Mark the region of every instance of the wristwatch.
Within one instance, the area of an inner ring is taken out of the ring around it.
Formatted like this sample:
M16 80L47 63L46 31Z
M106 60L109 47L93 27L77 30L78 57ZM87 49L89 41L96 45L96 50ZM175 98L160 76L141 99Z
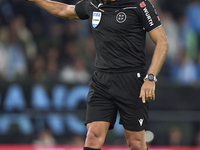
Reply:
M147 78L149 81L153 81L157 82L156 76L153 74L147 74L145 78L144 77L144 82Z

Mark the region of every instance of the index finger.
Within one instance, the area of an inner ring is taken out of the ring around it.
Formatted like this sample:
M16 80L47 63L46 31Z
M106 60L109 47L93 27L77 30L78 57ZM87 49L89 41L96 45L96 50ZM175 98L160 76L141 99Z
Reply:
M142 100L144 104L146 102L145 97L145 92L142 92Z

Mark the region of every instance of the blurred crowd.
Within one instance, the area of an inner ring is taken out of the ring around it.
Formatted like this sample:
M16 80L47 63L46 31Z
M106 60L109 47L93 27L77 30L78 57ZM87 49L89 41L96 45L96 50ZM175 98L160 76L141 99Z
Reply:
M94 65L93 65L95 57L95 49L90 27L91 27L88 21L72 21L61 19L51 15L45 11L30 3L22 0L0 0L0 80L12 81L28 79L41 82L55 80L70 83L87 83L91 74L95 69ZM200 0L151 0L156 7L161 19L164 28L170 44L165 64L160 74L159 78L178 82L184 84L192 84L197 82L200 78L200 20L195 17L200 16ZM149 38L147 40L146 52L147 56L147 68L150 63L153 52L155 46ZM75 5L76 1L69 0L67 1L61 0L62 2Z
M77 82L80 83L84 83L88 82L91 73L94 69L93 63L95 55L95 49L88 22L69 21L52 16L43 10L28 2L22 1L4 0L0 2L0 79L11 81L19 80L23 80L26 78L37 81L46 81L59 80L71 83Z
M95 53L95 48L91 32L91 26L88 21L71 21L58 18L53 16L29 2L22 0L0 0L0 81L25 81L29 80L38 82L59 81L67 83L88 83L90 76L95 69L94 65ZM191 85L192 84L200 83L200 19L197 18L200 16L200 0L150 0L155 6L160 17L170 45L165 64L158 77L160 81L175 82L179 84ZM184 139L182 129L176 126L173 126L168 129L167 143L152 143L155 144L182 145L187 144L200 146L200 130L196 133L192 143L184 143ZM50 131L46 129L34 137L34 144L50 145L59 144L55 139ZM149 37L147 39L146 52L147 68L150 64L155 46ZM84 141L84 136L74 135L68 144L82 145ZM60 2L74 4L78 1L68 0L60 0Z
M154 0L154 2L161 18L162 24L167 36L169 43L169 49L165 63L163 68L161 71L160 76L175 82L182 84L195 84L200 78L200 21L195 17L200 14L200 0L175 0L177 1L169 0ZM147 53L151 53L151 49L147 45Z
M194 137L193 137L191 142L188 137L189 134L185 131L182 131L186 129L185 128L180 126L181 125L173 124L171 125L169 125L166 130L166 137L161 138L161 140L155 140L153 136L149 142L147 139L147 132L149 132L148 130L146 133L146 141L148 146L155 145L163 145L176 146L191 145L193 146L200 147L200 130L198 130ZM53 145L57 144L55 139L52 134L49 130L45 129L46 130L41 131L33 142L33 144L40 145ZM74 134L71 139L70 142L65 143L65 144L78 145L84 145L84 136ZM126 145L126 142L124 137L120 137L114 140L113 144L120 145L118 144L125 145ZM162 140L163 141L159 143L158 141L160 141ZM155 142L156 141L158 142Z

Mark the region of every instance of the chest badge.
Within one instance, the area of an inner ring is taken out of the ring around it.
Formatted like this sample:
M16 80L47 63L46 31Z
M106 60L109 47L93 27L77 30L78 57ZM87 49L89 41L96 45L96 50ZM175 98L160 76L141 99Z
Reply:
M93 28L96 28L99 24L101 20L101 16L102 16L101 12L93 12L92 24Z
M123 12L119 12L116 16L116 18L117 22L122 23L126 20L127 17L125 13Z

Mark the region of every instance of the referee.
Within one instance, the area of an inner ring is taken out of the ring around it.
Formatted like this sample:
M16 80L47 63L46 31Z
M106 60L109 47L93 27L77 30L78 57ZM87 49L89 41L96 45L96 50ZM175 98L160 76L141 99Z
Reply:
M44 9L53 15L67 19L80 20L89 19L91 26L96 49L96 56L95 65L97 69L93 74L89 84L90 88L87 99L87 104L86 125L88 130L86 138L84 150L100 150L104 142L108 130L113 128L116 120L117 111L120 113L120 124L123 124L126 139L130 150L148 150L144 138L144 132L147 127L148 117L148 102L155 99L155 86L156 78L162 66L168 50L168 44L166 36L161 25L160 19L156 12L153 5L147 0L84 0L80 1L74 6L48 0L28 0L31 2ZM145 65L145 51L146 31L156 46L150 67L147 72L144 67Z

